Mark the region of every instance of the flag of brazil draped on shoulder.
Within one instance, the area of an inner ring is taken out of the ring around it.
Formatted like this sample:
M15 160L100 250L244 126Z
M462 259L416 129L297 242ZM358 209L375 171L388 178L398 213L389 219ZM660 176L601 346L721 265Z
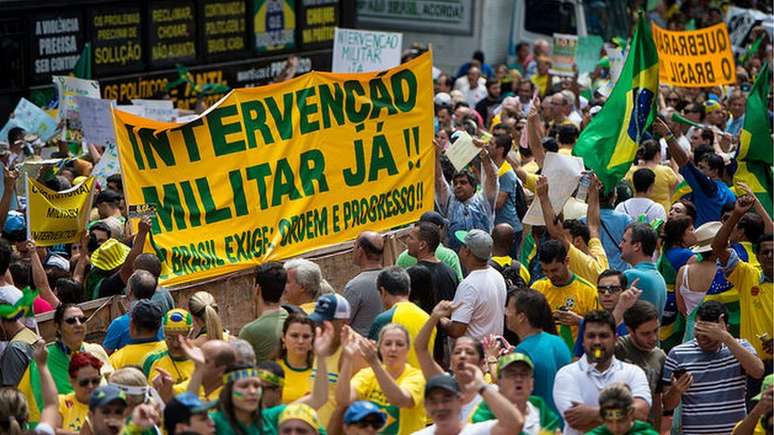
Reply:
M759 73L748 97L743 127L740 137L740 143L736 157L738 167L734 177L735 181L741 181L747 184L756 195L768 213L772 215L772 165L774 161L774 144L772 140L767 102L772 74L768 62L765 62Z
M607 190L612 189L626 173L635 157L641 138L653 121L656 114L656 97L658 89L658 57L649 26L644 17L640 15L626 60L616 85L601 110L583 131L572 152L575 156L582 157L587 167L595 172Z

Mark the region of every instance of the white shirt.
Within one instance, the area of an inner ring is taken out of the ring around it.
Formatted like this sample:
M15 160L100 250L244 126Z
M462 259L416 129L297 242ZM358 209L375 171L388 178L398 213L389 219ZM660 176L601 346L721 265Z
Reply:
M643 198L633 197L617 205L615 211L627 214L631 217L633 221L638 221L640 215L645 215L647 219L647 223L650 223L657 219L661 219L662 221L666 221L666 212L662 204L654 202L654 201L648 198Z
M497 424L497 420L490 420L485 422L473 423L467 423L457 435L489 435L494 426ZM436 432L436 425L434 424L419 431L414 432L413 435L434 435Z
M590 406L598 406L599 394L603 388L614 383L622 382L630 387L633 397L643 399L651 406L652 401L650 388L644 371L639 366L620 361L613 357L610 365L606 371L600 372L588 362L586 354L576 362L563 367L556 373L553 394L555 404L561 416L572 406L574 402ZM572 428L566 423L563 434L568 435L578 435L583 433Z
M522 429L522 433L529 435L539 435L541 430L540 419L540 410L531 403L527 401L527 406L528 412L524 419L524 424Z
M468 324L466 335L480 340L491 334L502 335L504 326L504 308L506 300L506 286L502 275L490 266L485 269L474 270L458 285L453 303L461 303L460 307L452 313L451 321Z

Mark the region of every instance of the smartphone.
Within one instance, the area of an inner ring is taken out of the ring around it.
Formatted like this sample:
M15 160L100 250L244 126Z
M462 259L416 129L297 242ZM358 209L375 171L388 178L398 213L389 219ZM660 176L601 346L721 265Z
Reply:
M678 368L673 371L673 375L675 379L679 379L680 378L687 373L687 370L683 368Z

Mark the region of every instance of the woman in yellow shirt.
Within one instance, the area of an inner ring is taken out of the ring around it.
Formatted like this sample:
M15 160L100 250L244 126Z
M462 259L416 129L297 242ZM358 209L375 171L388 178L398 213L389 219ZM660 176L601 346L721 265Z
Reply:
M102 362L94 356L85 352L80 352L71 357L69 365L69 378L73 388L73 392L59 396L59 411L61 419L57 434L77 434L80 430L86 419L89 410L88 404L91 393L100 385L103 379L100 373Z
M426 420L423 403L425 380L421 371L406 363L411 339L407 331L401 324L389 323L381 329L377 344L357 334L347 326L342 332L342 343L343 349L339 374L336 389L336 401L339 406L345 407L357 400L369 400L388 414L388 423L381 429L380 434L397 435L407 435L424 428ZM357 352L369 365L353 376L353 362Z
M637 154L638 164L631 166L625 177L626 180L631 186L634 172L639 169L644 168L648 168L654 171L656 178L651 192L647 197L663 206L665 210L670 210L672 194L679 180L678 176L671 167L660 164L661 160L661 153L660 144L653 140L645 140L638 150Z
M303 314L299 313L293 313L288 316L283 325L283 333L281 339L281 348L279 358L277 362L285 372L285 380L282 392L282 403L289 404L310 393L314 358L313 350L314 332L314 323Z

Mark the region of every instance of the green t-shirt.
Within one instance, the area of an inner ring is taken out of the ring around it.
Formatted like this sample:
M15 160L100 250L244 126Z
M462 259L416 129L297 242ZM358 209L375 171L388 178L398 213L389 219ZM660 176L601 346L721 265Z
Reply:
M650 424L646 422L635 420L631 429L626 432L626 435L658 435L658 432L652 428ZM606 425L602 425L597 427L591 431L587 432L587 434L592 435L612 435L612 432L609 431Z
M264 314L254 321L244 326L239 333L239 338L246 340L251 344L255 352L257 363L276 359L284 322L288 318L288 314L285 310L280 308L279 310Z
M447 265L452 269L459 280L462 281L463 277L462 271L459 259L456 253L451 249L440 244L436 250L435 255L439 261ZM417 264L417 259L409 254L407 250L404 250L399 256L396 261L396 265L404 268L408 268Z
M288 406L284 404L262 410L262 432L255 422L247 427L240 424L242 431L247 435L271 435L278 434L278 422L280 414ZM215 432L219 435L227 435L236 434L229 420L223 412L219 410L210 414L215 426ZM319 435L328 435L324 427L319 425L318 429Z

